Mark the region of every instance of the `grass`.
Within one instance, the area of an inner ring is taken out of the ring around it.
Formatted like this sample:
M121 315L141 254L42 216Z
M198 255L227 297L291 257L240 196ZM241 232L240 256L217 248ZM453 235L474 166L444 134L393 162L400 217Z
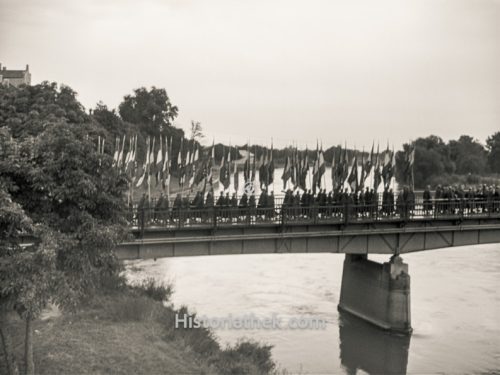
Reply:
M35 323L34 346L36 374L197 374L261 374L274 373L275 365L271 358L271 347L253 342L241 342L233 347L222 349L211 331L206 329L175 329L174 322L176 311L157 300L159 296L164 296L163 287L144 283L144 290L137 286L131 287L120 286L114 290L101 292L78 309L77 313L65 314ZM13 336L16 358L21 360L23 347L23 323L13 316L9 329ZM0 355L0 373L3 373L3 359ZM179 313L187 312L187 308L180 308Z

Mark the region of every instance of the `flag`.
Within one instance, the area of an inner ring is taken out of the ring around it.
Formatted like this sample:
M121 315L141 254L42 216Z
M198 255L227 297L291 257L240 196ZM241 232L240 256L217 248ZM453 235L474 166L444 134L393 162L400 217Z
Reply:
M135 178L134 174L135 164L135 151L137 143L137 136L132 136L130 140L130 144L129 151L127 155L127 161L125 167L126 174L128 175L132 183L134 182L134 178Z
M215 157L215 148L214 143L213 143L211 151L211 155L207 164L207 177L206 179L209 183L209 188L211 189L212 195L213 193L213 169Z
M321 185L319 180L320 176L319 174L320 172L320 157L319 146L317 142L317 147L316 152L315 159L314 161L312 175L313 173L313 184L312 182L313 194L317 193L316 192L316 188Z
M198 156L198 148L196 143L194 143L193 147L193 151L191 157L192 158L190 167L189 168L189 186L191 189L194 184L195 184L197 168L198 168L197 164Z
M266 189L267 187L267 182L268 178L267 173L267 154L265 150L263 150L261 156L260 160L259 175L259 181L261 189Z
M271 144L271 149L269 153L269 159L267 169L267 174L268 178L267 181L267 185L273 184L274 180L274 170L275 168L273 158L273 144Z
M357 155L355 154L353 161L353 163L350 174L347 181L350 187L352 192L356 192L358 189L358 170Z
M382 175L384 186L384 188L388 187L390 183L390 181L392 177L392 157L391 152L388 146L384 154L384 163L382 169Z
M284 166L283 173L281 177L281 178L283 182L283 189L286 190L286 187L288 179L290 179L291 175L291 162L289 154L288 156L288 151L286 151L285 165Z
M127 169L129 161L130 161L132 148L132 137L130 137L129 140L129 145L127 153L124 156L124 168Z
M256 148L254 145L254 152L252 164L251 175L251 181L254 182L256 177Z
M115 149L113 159L112 166L115 167L118 165L119 145L120 139L119 141L119 137L116 137L115 142Z
M246 159L244 165L244 172L243 170L244 176L244 180L246 184L249 180L250 181L251 174L250 161L250 146L248 142L247 147L247 154Z
M371 150L369 159L367 160L366 167L366 172L367 176L370 174L373 167L375 163L374 160L374 141L372 144L372 148Z
M341 162L342 152L342 146L339 146L339 147L335 149L334 154L332 160L332 168L331 172L332 184L332 189L337 190L341 188L342 182L342 176L343 172L342 170L343 166Z
M181 141L179 151L178 150L177 164L178 174L179 186L182 190L184 184L185 170L185 168L183 162L183 139L181 136Z
M124 135L123 138L122 146L121 147L118 155L117 166L119 168L121 168L124 160L123 159L124 155L124 151L126 139L126 135Z
M155 167L156 177L156 186L158 186L162 180L163 160L163 144L161 135L160 134L159 141L159 146L157 154Z
M228 160L227 159L224 163L222 170L223 170L223 176L220 180L224 188L224 190L228 189L230 185L230 164ZM231 156L227 157L230 158L230 157Z
M306 148L304 156L301 163L300 170L300 181L299 185L301 189L305 191L307 188L307 182L306 184L307 175L309 170L308 149L306 145Z
M239 177L238 173L237 166L236 162L234 162L233 180L234 186L234 190L237 194L238 191L239 185L238 177Z
M317 184L318 182L318 188L321 188L322 183L321 185L322 178L326 170L326 167L324 157L324 153L321 144L320 150L318 156L318 179Z
M415 144L413 143L408 146L408 149L405 155L404 177L405 181L410 187L414 188L414 175L413 170L415 155Z
M169 143L167 136L165 136L165 158L163 159L162 174L162 186L163 190L167 190L167 194L169 192L170 180L170 159L171 141L171 139Z
M373 187L376 194L381 183L382 181L382 177L380 161L379 144L377 147L377 152L376 161L374 169L374 183Z
M147 186L150 187L151 183L151 175L154 168L155 163L154 156L155 143L155 139L153 136L152 144L149 155L149 160L147 174Z
M364 184L366 177L366 168L364 156L364 147L361 156L361 173L359 181L359 189L362 190L363 190Z
M146 177L146 176L148 169L150 153L149 154L150 142L150 137L148 137L146 143L146 154L144 162L142 168L139 169L137 175L140 176L137 181L136 186L136 187L140 187L143 183Z
M342 163L342 167L341 171L342 171L341 185L344 186L345 182L347 182L347 179L349 175L349 158L348 153L347 146L345 143L343 159Z
M391 164L391 168L389 178L388 185L390 185L392 178L395 177L396 173L396 154L394 151L394 147L393 145L392 151Z

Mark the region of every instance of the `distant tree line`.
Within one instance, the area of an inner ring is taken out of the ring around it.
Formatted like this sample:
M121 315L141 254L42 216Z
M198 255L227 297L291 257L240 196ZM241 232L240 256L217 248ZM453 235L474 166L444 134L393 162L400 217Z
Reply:
M422 188L429 184L433 187L439 184L476 184L486 181L498 181L500 172L500 132L497 132L487 138L485 146L477 140L467 135L462 135L456 140L450 140L447 144L438 136L433 135L415 140L413 144L415 148L414 175L416 188ZM398 168L403 164L404 152L409 149L410 143L403 145L403 151L399 151L396 156L397 167L396 172L397 181L402 181L403 168ZM490 180L484 180L483 176L491 176Z

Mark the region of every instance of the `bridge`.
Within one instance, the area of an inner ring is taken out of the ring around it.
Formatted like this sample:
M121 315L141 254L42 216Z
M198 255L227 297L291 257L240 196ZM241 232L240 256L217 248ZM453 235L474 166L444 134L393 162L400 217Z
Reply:
M410 278L407 265L402 261L401 254L448 247L493 243L500 243L500 201L489 200L477 202L455 201L435 201L429 205L420 201L410 204L398 204L387 207L378 204L372 205L337 204L325 206L291 207L279 204L274 207L259 208L215 207L200 209L182 209L163 211L136 211L132 223L130 240L118 246L116 253L120 259L140 259L181 256L271 253L341 253L345 254L339 309L363 319L383 329L406 333L411 333L410 294ZM391 259L386 263L381 264L367 259L369 254L389 254Z

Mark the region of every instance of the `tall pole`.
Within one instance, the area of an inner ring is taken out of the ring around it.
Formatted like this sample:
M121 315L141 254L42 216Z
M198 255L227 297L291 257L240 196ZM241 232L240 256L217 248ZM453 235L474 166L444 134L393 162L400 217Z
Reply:
M271 138L271 159L273 162L273 170L272 183L273 193L275 189L275 170L274 166L273 149L273 138Z

